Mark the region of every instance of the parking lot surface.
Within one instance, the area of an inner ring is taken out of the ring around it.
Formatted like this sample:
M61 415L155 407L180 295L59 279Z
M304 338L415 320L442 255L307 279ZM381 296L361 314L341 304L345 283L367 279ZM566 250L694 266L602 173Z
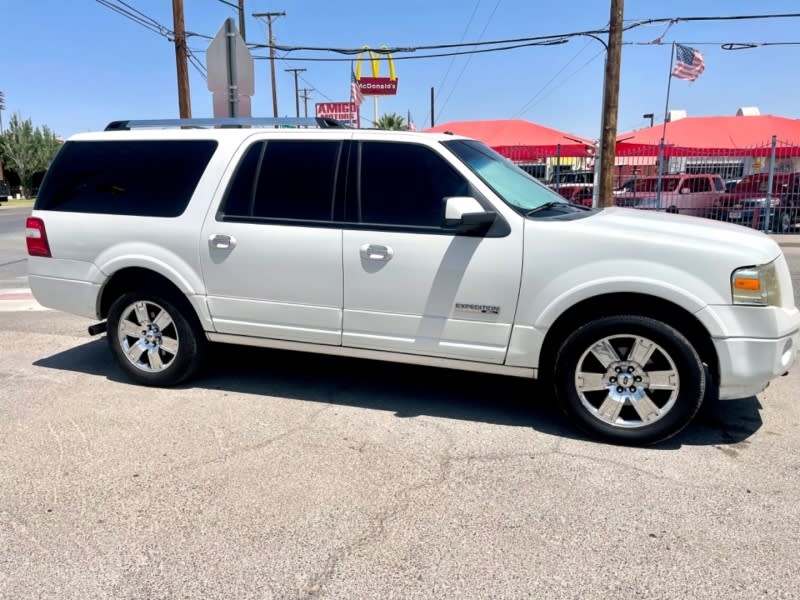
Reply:
M709 407L694 426L667 443L646 449L599 445L575 432L552 406L552 393L531 382L509 378L294 353L218 347L204 377L176 389L150 389L129 384L112 361L104 338L88 338L83 320L52 311L0 311L0 482L0 598L796 598L800 583L796 560L800 553L800 421L798 368L758 396Z

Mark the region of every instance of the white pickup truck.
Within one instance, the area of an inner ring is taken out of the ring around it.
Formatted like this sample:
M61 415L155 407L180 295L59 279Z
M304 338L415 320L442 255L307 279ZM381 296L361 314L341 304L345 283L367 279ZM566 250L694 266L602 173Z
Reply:
M30 285L40 304L102 321L88 329L94 334L106 331L111 350L131 379L146 385L174 385L199 372L209 341L386 360L543 379L567 414L583 429L608 442L651 444L673 435L690 422L710 390L723 399L752 396L790 368L797 353L800 325L787 263L777 244L765 235L738 226L677 215L618 208L600 210L572 205L481 143L454 135L327 128L276 128L271 120L217 121L113 122L106 131L76 135L66 142L48 172L27 225Z

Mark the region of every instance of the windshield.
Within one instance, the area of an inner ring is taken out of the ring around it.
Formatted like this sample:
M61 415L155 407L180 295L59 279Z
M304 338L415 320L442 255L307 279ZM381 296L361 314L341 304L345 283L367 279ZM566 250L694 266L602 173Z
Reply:
M591 184L593 181L593 172L574 172L566 171L558 174L558 176L554 173L551 178L551 183L555 184L557 180L561 184Z
M657 191L658 181L658 177L637 180L635 183L634 191L637 192L653 193ZM661 181L661 190L667 192L674 192L679 182L679 178L674 178L664 177Z
M442 143L449 149L509 205L523 213L550 203L569 204L564 198L540 183L537 180L507 159L480 142L472 140L455 140Z

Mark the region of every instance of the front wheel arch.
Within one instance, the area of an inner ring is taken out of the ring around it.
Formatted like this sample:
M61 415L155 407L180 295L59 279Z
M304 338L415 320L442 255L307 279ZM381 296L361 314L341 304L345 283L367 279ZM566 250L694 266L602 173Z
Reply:
M611 316L630 315L656 318L674 328L687 338L698 353L703 363L707 365L713 382L719 385L719 360L708 331L694 315L680 306L662 298L645 294L625 292L600 295L580 301L560 314L549 327L540 351L537 370L539 378L547 382L552 375L555 365L556 353L568 336L579 327L595 319Z

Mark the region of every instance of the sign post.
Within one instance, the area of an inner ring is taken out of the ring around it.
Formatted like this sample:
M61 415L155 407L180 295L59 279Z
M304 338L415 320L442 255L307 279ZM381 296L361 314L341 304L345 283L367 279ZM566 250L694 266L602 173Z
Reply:
M206 56L208 75L208 90L212 92L213 112L214 117L251 117L251 97L254 93L254 62L247 47L235 28L233 18L228 18L207 49Z

